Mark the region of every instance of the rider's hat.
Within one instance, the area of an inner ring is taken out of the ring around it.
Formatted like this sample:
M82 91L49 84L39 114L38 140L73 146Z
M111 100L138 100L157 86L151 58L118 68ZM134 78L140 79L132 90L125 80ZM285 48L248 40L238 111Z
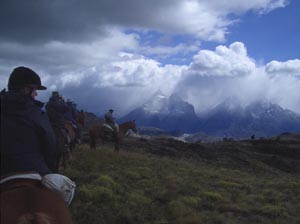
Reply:
M25 67L21 66L23 67L18 67L14 69L10 75L8 83L8 89L11 90L15 89L19 89L26 86L35 88L38 90L44 90L47 88L41 84L41 80L38 74L29 68Z
M53 91L52 93L52 97L59 97L59 92L57 91Z

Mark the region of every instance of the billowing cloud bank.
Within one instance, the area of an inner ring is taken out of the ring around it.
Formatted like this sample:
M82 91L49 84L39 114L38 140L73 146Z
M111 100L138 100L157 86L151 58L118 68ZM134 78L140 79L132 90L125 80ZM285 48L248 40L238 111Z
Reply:
M248 56L245 46L239 42L235 42L228 47L224 46L218 46L215 51L201 51L195 56L193 61L185 73L183 78L176 88L178 92L185 96L189 101L194 103L198 112L203 111L212 107L230 97L237 98L245 105L258 100L267 100L281 105L282 107L291 109L300 113L300 81L299 77L300 71L299 60L297 59L284 62L277 62L273 61L265 65L256 65L255 61Z

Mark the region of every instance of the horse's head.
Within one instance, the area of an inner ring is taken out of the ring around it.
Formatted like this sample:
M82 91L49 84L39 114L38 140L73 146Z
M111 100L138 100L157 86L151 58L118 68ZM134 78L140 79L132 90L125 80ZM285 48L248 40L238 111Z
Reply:
M137 129L136 125L135 120L131 120L133 121L130 121L130 129L134 131L136 133L137 133Z
M119 125L119 133L126 134L128 130L132 130L133 131L136 133L137 132L137 128L136 125L135 120L131 120L133 121L128 121Z
M82 125L83 127L85 124L85 115L83 111L80 111L78 114L76 119L78 124Z

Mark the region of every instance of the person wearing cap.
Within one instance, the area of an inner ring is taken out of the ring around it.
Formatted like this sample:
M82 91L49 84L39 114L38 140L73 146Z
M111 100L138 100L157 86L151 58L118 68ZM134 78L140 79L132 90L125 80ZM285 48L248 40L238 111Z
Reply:
M62 155L68 155L70 150L69 149L68 145L70 140L65 127L65 114L66 114L68 110L68 106L67 105L58 91L53 91L51 96L45 107L50 120L51 125L54 131L57 141L56 147L58 152L60 152L60 156L64 164L64 156ZM60 165L60 161L58 159L56 169L58 170Z
M17 67L11 72L8 82L8 92L1 92L1 177L20 172L36 172L42 175L55 172L55 166L57 153L55 147L56 141L54 133L49 121L47 114L42 112L43 103L34 99L37 95L37 90L45 90L46 88L41 83L40 77L32 70L26 67Z
M34 99L37 95L37 90L44 90L47 88L41 84L41 80L38 74L29 68L25 67L17 67L11 72L8 82L8 91L2 91L0 95L1 127L1 158L0 199L2 199L1 195L6 193L3 189L9 189L14 190L18 180L22 185L25 180L36 180L41 182L41 184L50 190L57 192L63 198L68 206L71 202L74 195L76 184L67 177L56 173L57 171L57 160L59 153L56 146L56 138L46 113L42 113L43 103ZM28 202L21 202L30 205L31 198L28 198Z
M52 126L57 126L61 128L63 128L65 119L65 115L68 110L68 106L67 105L57 91L53 91L52 94L52 95L46 105L46 109Z
M119 130L119 128L115 121L115 117L113 115L114 110L113 109L109 109L107 113L105 114L104 119L105 117L105 121L112 129L116 134Z

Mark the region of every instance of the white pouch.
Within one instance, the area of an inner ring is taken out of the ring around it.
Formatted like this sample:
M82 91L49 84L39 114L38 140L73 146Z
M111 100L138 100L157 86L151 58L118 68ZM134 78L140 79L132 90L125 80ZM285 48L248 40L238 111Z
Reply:
M67 205L68 206L69 206L74 196L76 186L75 182L74 182L67 177L59 174L48 174L44 176L43 175L42 183L44 186L57 193L63 198Z

